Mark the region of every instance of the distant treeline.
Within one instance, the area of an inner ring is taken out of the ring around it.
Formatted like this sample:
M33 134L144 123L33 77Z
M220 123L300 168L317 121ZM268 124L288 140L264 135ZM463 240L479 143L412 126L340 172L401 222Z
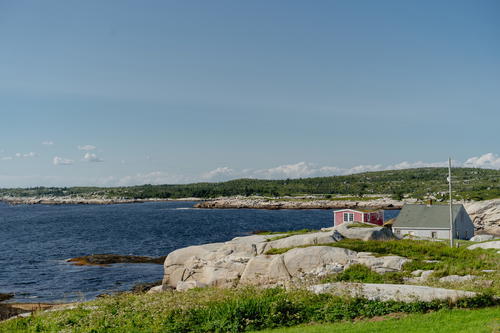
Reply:
M198 183L178 185L148 185L104 188L98 187L40 187L21 189L0 189L0 196L8 195L21 197L32 196L82 196L86 197L99 196L110 198L144 199L149 198L178 198L191 197L208 198L239 195L248 196L258 195L263 196L291 196L320 194L329 197L333 195L346 195L361 196L369 194L388 194L395 198L401 198L406 195L422 199L429 195L433 195L444 200L447 195L448 185L446 179L448 172L447 168L414 168L416 169L394 170L362 173L344 176L339 176L276 180L240 179L215 183ZM469 168L453 168L453 185L455 198L481 200L500 197L500 170Z

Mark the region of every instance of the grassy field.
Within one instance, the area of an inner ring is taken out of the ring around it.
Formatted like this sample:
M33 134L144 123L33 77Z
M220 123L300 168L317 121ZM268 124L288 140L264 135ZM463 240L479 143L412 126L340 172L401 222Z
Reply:
M492 307L483 309L475 310L457 309L440 311L427 314L395 315L391 315L360 321L318 325L300 326L289 328L259 331L261 333L344 333L393 332L417 333L426 332L454 333L458 332L465 333L500 333L500 307Z

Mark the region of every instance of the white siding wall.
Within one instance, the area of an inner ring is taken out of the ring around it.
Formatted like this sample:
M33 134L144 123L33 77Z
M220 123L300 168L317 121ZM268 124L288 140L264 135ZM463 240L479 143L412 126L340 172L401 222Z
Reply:
M447 228L446 230L440 229L423 229L401 228L393 228L393 231L396 236L401 237L402 237L407 234L413 234L414 236L431 238L432 236L432 232L436 232L437 234L436 238L441 239L449 239L449 231ZM400 231L400 234L398 234L398 231Z
M470 239L474 234L474 225L466 211L462 208L459 212L455 219L455 224L454 226L455 232L454 239ZM393 231L396 236L401 237L407 234L411 233L415 236L424 237L432 237L432 231L437 232L437 238L442 239L449 239L449 229L417 229L411 228L393 227Z

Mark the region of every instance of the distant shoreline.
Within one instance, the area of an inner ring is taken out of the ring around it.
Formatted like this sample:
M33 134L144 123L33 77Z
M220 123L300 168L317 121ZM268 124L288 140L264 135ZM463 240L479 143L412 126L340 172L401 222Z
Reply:
M194 198L195 197L174 199L170 198L155 198L137 199L115 198L99 198L95 197L91 198L62 196L63 197L15 197L5 196L0 198L0 202L4 202L11 205L35 205L39 204L46 205L105 205L156 202L198 202L192 207L204 209L267 209L271 210L286 209L345 209L349 208L368 209L401 209L405 202L383 197L377 197L372 199L369 197L363 200L354 200L351 198L343 200L339 200L305 199L300 197L294 198L269 198L241 197L239 196L210 199Z
M200 201L200 198L181 198L177 199L159 198L135 199L107 198L93 198L71 197L0 197L0 202L4 202L11 205L34 205L38 204L51 205L101 205L122 204L135 203L160 202L171 202L194 201Z
M345 199L347 200L310 199L306 200L298 198L282 199L258 198L231 197L229 198L221 198L202 201L194 205L195 208L214 209L267 209L271 210L288 209L295 209L299 210L304 209L374 209L394 210L401 209L406 202L383 197L361 200Z

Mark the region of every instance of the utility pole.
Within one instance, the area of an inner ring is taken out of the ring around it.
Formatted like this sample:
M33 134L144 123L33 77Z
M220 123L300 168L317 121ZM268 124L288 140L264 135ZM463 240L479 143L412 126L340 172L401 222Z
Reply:
M449 159L449 172L448 176L449 188L449 206L450 226L450 246L453 247L453 236L454 238L453 221L452 202L452 187L451 168L451 156Z

